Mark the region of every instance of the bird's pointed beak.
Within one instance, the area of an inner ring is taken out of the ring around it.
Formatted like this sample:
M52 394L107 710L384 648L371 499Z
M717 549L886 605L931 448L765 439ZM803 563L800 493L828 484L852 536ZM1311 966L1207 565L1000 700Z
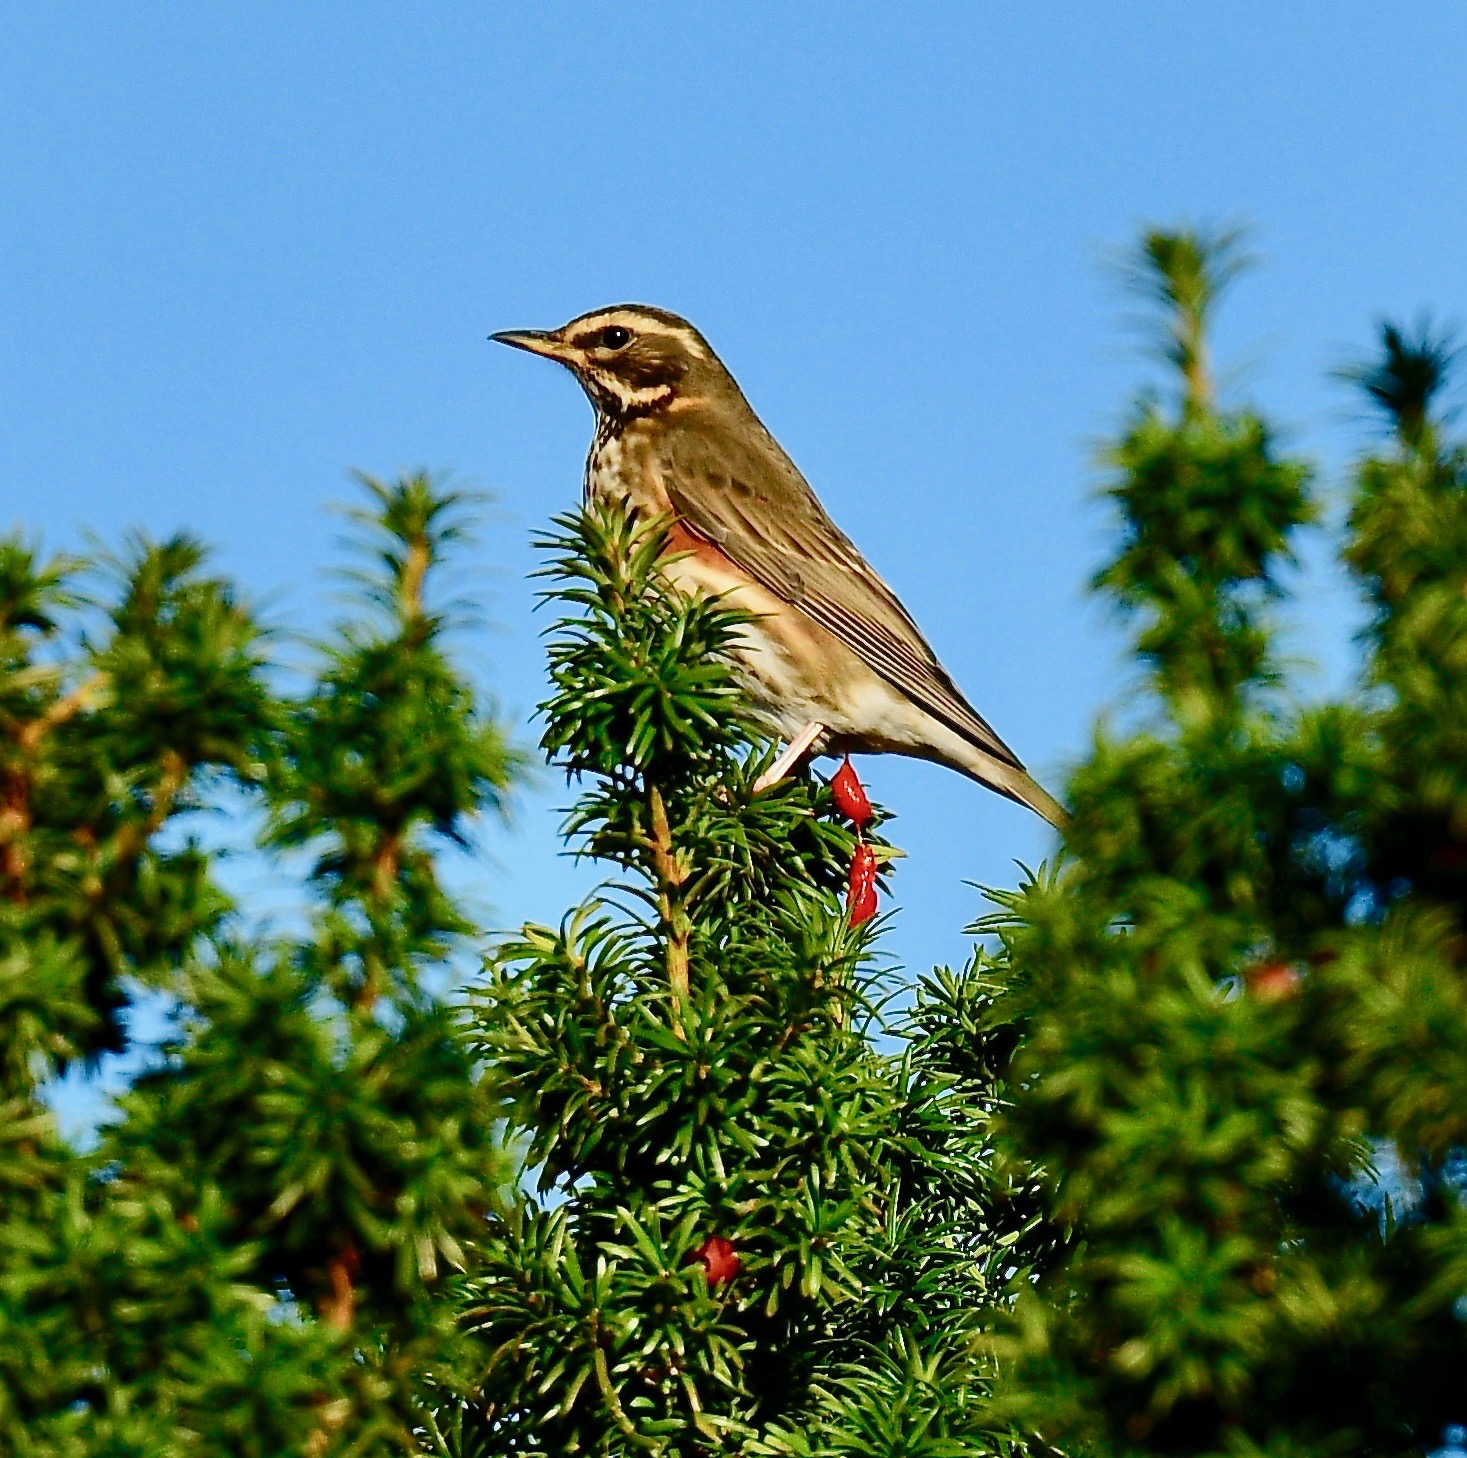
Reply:
M489 336L491 340L535 354L564 361L567 355L567 348L557 332L532 330L498 332Z

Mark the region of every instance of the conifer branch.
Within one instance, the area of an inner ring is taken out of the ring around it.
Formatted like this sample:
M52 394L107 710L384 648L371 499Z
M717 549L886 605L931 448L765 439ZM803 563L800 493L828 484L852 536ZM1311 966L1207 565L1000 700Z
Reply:
M376 571L358 585L355 617L326 643L302 695L281 694L261 637L228 583L202 575L203 549L190 539L132 540L108 563L93 622L73 621L62 568L0 540L0 1047L8 1196L0 1213L0 1274L11 1353L0 1376L0 1450L51 1453L214 1451L400 1451L426 1404L466 1392L475 1366L443 1275L464 1268L513 1174L497 1143L496 1112L454 1011L430 988L472 923L438 879L435 845L468 843L467 824L499 806L519 760L444 648L445 619L432 611L435 566L462 533L458 497L424 476L377 486L365 525L378 552ZM185 810L226 805L238 824L241 798L264 795L268 850L311 847L301 933L254 933L255 914L233 919L210 846L170 833ZM127 1010L138 985L165 990L178 1012L162 1049L153 1048L88 1153L65 1148L41 1109L38 1081L76 1060L130 1047Z
M1160 354L1180 375L1184 408L1190 414L1214 408L1214 386L1206 337L1216 308L1227 287L1252 265L1252 258L1243 250L1246 229L1196 227L1172 231L1156 229L1145 232L1134 255L1123 264L1122 276L1132 291L1159 307Z
M354 1247L349 1242L330 1257L327 1267L327 1289L320 1299L318 1310L323 1320L334 1330L344 1335L350 1332L356 1319L357 1296L355 1274L359 1264Z
M1037 1218L1055 1234L1045 1281L1021 1285L989 1340L1003 1373L995 1412L1064 1449L1161 1453L1430 1449L1467 1352L1459 1311L1430 1308L1461 1213L1460 1192L1443 1199L1442 1163L1467 1144L1467 996L1460 917L1467 900L1467 448L1448 439L1440 397L1453 351L1442 335L1385 326L1376 358L1350 375L1390 420L1392 444L1358 463L1347 553L1373 611L1358 690L1340 702L1303 710L1271 690L1283 680L1269 621L1296 529L1311 517L1306 463L1281 457L1264 416L1218 405L1207 360L1208 313L1235 267L1222 240L1193 232L1145 237L1137 281L1163 309L1164 348L1178 391L1175 411L1143 396L1107 457L1119 520L1117 551L1097 582L1140 623L1135 645L1157 691L1156 713L1143 731L1101 734L1073 783L1074 823L1062 865L998 900L1004 910L982 927L1001 938L995 969L1017 1031L997 1140L1004 1167L1031 1183ZM1391 1150L1410 1168L1421 1194L1408 1220L1397 1219L1372 1162Z
M673 1003L673 1019L681 1037L680 1019L690 997L690 923L688 910L682 894L688 875L674 844L661 791L656 784L650 784L647 790L652 832L649 844L656 881L660 929L665 943L665 961Z
M96 671L83 682L51 704L42 715L20 726L17 732L17 741L23 753L34 754L44 736L52 730L65 724L96 701L107 690L112 678L106 671Z
M593 1313L591 1330L592 1360L598 1388L606 1408L616 1427L629 1442L643 1451L660 1451L664 1445L640 1432L626 1413L621 1403L611 1376L604 1348L601 1344L596 1314Z

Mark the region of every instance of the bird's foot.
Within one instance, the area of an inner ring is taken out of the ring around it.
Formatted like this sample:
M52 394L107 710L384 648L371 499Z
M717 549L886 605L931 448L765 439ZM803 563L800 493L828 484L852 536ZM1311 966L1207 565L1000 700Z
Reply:
M825 726L818 722L812 722L804 727L775 761L753 784L753 794L759 794L784 778L795 768L825 731Z

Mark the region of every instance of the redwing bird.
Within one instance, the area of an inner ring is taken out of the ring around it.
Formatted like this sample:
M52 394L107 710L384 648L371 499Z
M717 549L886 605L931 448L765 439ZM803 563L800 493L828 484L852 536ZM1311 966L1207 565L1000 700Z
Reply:
M668 574L686 590L718 594L760 617L746 631L739 653L748 695L790 745L756 789L784 776L804 754L896 753L943 763L1061 826L1066 814L962 695L901 603L822 507L803 477L751 408L737 384L698 331L674 313L628 304L585 313L557 330L495 333L494 340L555 360L571 370L593 403L597 423L584 474L587 499L626 501L642 516L670 515Z

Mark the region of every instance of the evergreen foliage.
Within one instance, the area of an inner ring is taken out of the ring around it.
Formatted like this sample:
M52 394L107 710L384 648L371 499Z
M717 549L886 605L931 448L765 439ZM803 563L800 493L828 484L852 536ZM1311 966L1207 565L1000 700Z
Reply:
M420 475L389 485L367 481L373 508L358 519L376 561L361 584L358 615L327 641L303 694L281 694L264 637L226 584L206 575L197 543L132 541L88 599L82 563L44 558L15 538L0 547L0 703L4 813L0 860L4 1137L0 1163L0 1450L29 1455L382 1454L415 1448L423 1399L466 1379L472 1368L445 1281L504 1185L484 1083L450 1010L426 988L470 924L435 871L433 841L464 840L475 815L499 808L517 759L443 650L449 620L431 608L426 584L463 530L466 499ZM170 1000L175 1030L87 1155L62 1144L37 1092L50 1073L124 1043L128 1009L146 989ZM264 813L267 846L305 854L306 925L298 936L268 935L232 906L207 849L187 831L221 797Z
M1359 690L1340 703L1297 703L1273 634L1298 534L1316 515L1311 472L1260 413L1219 403L1208 353L1209 321L1246 260L1235 232L1146 235L1128 273L1157 316L1156 346L1175 392L1144 395L1104 458L1119 544L1095 585L1131 628L1144 691L1074 773L1064 849L977 922L969 965L920 979L899 1018L875 959L883 922L852 923L846 885L856 841L823 779L807 770L756 796L774 747L738 691L732 655L747 619L723 602L682 596L658 569L666 524L594 507L561 520L544 544L552 626L543 748L576 788L566 834L613 879L555 927L529 926L495 944L466 1007L442 995L479 928L442 877L438 854L502 808L520 761L446 649L460 610L439 606L442 563L465 535L469 500L424 476L367 486L354 609L291 692L275 646L191 541L134 542L96 564L46 558L16 537L0 549L0 1452L52 1455L742 1455L746 1458L1419 1454L1467 1416L1467 953L1467 454L1444 398L1454 346L1432 327L1382 326L1378 356L1350 372L1387 427L1355 469L1345 554L1370 610ZM43 1098L55 1074L124 1047L141 998L172 1008L172 1033L84 1154L59 1139ZM287 933L232 902L199 811L253 816L263 852L301 887L303 908Z
M1450 438L1439 394L1451 353L1442 340L1386 326L1379 359L1354 374L1385 413L1388 440L1359 464L1346 554L1373 609L1360 695L1348 702L1303 709L1283 693L1267 615L1310 505L1307 467L1280 453L1265 419L1219 405L1209 385L1205 329L1236 240L1178 233L1147 238L1136 268L1158 300L1180 387L1173 405L1144 401L1107 457L1122 547L1097 584L1137 624L1136 649L1149 674L1151 722L1126 738L1103 730L1072 784L1073 821L1057 873L1027 885L989 925L1002 939L996 969L1022 1036L1010 1068L1000 1143L1009 1170L1035 1172L1062 1246L994 1338L1008 1375L993 1412L1037 1429L1072 1453L1399 1454L1424 1452L1467 1413L1467 1219L1460 1178L1467 1128L1467 974L1461 953L1467 806L1463 687L1467 665L1467 452ZM1369 1199L1380 1162L1401 1162L1406 1178L1379 1203Z
M980 1431L987 1365L970 1340L1017 1252L996 1240L1006 1217L1033 1228L1038 1216L988 1188L982 1145L991 1103L985 1054L968 1040L981 1022L982 980L934 979L917 1010L911 1047L878 1047L871 925L853 930L840 898L855 839L832 818L829 789L807 772L757 796L750 789L773 752L735 690L729 655L744 619L722 603L681 596L655 568L664 527L591 507L549 540L551 598L566 614L553 630L545 745L582 789L567 823L580 848L614 865L622 879L555 928L531 927L499 948L475 1011L479 1040L512 1142L522 1151L527 1191L502 1218L466 1286L468 1323L490 1354L480 1401L456 1414L457 1453L944 1454Z

